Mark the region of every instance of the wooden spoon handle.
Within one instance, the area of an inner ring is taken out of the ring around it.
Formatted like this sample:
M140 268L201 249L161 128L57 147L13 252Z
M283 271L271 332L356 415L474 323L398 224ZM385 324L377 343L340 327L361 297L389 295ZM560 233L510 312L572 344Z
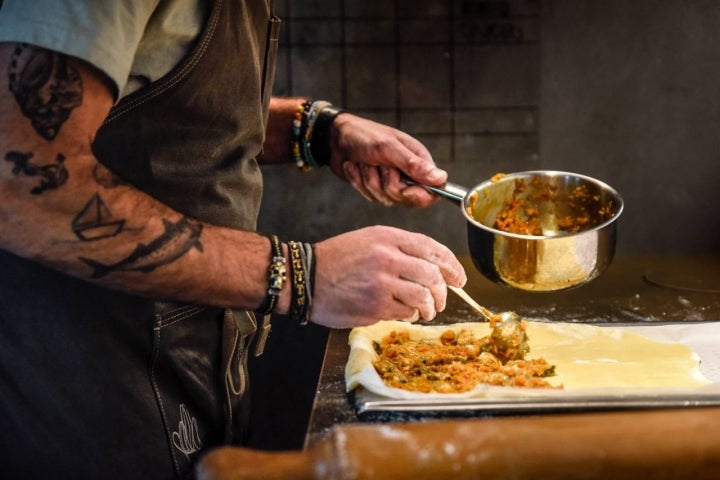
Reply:
M448 285L448 289L454 292L470 306L479 313L485 318L488 322L494 314L486 308L479 304L463 289L459 287Z

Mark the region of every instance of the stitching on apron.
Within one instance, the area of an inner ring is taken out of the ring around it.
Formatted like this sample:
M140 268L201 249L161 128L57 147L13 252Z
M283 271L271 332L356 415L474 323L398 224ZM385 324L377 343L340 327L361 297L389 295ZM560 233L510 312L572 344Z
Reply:
M201 312L207 309L207 306L199 305L187 305L176 310L169 312L166 314L159 314L158 317L159 322L155 328L164 328L184 320Z
M164 428L166 432L170 431L166 413L162 400L160 390L155 377L155 370L160 350L160 340L162 328L163 328L162 323L163 318L162 315L155 315L156 325L153 329L155 338L153 355L150 372L150 379L155 395ZM174 451L172 443L168 441L168 446L176 476L179 478L180 474L180 467Z

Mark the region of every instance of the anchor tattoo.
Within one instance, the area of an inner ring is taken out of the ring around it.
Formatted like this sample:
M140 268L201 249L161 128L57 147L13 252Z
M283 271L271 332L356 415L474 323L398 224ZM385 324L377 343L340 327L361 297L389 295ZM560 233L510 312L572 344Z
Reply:
M5 159L13 164L12 173L15 175L38 176L42 177L40 184L31 189L31 194L38 195L49 189L55 189L66 182L68 178L68 173L64 166L65 158L63 154L58 153L56 159L56 163L45 165L39 165L32 162L33 154L29 152L25 153L15 151L11 151L5 154Z

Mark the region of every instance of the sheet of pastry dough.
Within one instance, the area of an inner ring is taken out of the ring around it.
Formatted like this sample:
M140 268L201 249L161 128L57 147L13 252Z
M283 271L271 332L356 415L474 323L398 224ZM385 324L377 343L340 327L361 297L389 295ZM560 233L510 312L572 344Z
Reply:
M542 357L555 366L557 375L548 379L553 385L563 385L563 390L529 389L480 385L471 392L460 394L429 394L407 391L386 386L371 364L378 357L373 348L373 342L378 341L393 330L408 330L412 339L437 338L445 329L470 330L479 338L490 333L489 323L462 323L450 325L420 325L394 321L384 321L371 326L352 329L349 339L351 350L345 370L346 386L348 392L360 385L375 393L386 397L402 399L437 397L447 398L453 396L458 398L532 396L632 395L636 393L661 395L718 386L704 377L699 369L700 357L684 344L655 340L622 329L581 324L527 321L527 330L531 349L527 358Z

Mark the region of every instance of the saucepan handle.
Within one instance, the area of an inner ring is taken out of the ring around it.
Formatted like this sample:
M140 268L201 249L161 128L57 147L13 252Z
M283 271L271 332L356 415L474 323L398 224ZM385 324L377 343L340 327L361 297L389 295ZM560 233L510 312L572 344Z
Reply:
M420 186L430 192L434 193L459 205L461 205L468 192L468 189L460 185L451 182L447 182L441 187L430 186L416 182L408 177L404 176L403 181L409 185Z

